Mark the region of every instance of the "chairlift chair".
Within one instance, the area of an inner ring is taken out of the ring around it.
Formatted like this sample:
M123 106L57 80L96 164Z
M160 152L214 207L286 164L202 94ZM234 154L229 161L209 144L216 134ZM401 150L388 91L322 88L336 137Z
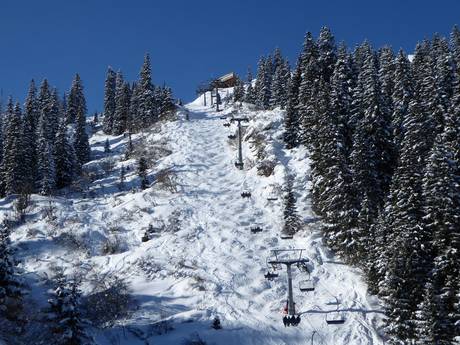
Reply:
M339 307L341 303L339 302L338 298L334 296L336 302L330 303L327 304L330 305L336 305L336 309L335 311L331 311L326 313L326 323L330 325L337 325L344 324L345 320L344 316L343 318L343 313L339 311Z
M326 320L327 324L332 325L337 325L344 324L345 322L345 320L340 312L336 311L332 311L334 312L328 312L326 315Z
M269 272L271 268L271 270L274 271L281 269L281 266L279 264L269 263L271 262L277 259L275 258L277 257L267 257L266 260L266 264Z
M300 313L296 315L287 315L283 317L283 322L285 325L286 326L291 326L295 327L299 325L301 321Z
M241 197L244 198L250 198L251 196L251 192L247 191L243 191L241 194Z
M307 279L305 280L301 280L299 283L299 290L302 292L310 292L315 290L315 288L312 280L311 279Z
M302 263L298 263L297 266L299 270L307 273L308 275L308 280L310 277L310 272L309 272L307 263L303 262Z
M236 135L232 134L230 134L229 136L228 134L228 139L232 140L236 139Z
M265 275L264 273L265 280L266 279L270 281L274 280L275 277L276 279L279 275L279 274L272 272L268 271Z
M148 236L147 232L145 232L141 239L143 241L141 242L146 242L150 240L149 236Z
M263 230L261 226L257 225L252 227L250 228L252 229L250 229L253 234L255 234L259 232L262 232Z

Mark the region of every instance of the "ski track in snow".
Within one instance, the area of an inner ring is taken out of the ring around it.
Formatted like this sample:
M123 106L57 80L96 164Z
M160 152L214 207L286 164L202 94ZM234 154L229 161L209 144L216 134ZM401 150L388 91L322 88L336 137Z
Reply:
M268 202L261 187L265 178L247 170L241 171L234 167L235 148L230 146L227 137L234 128L224 128L220 116L231 111L227 109L219 113L203 107L198 100L185 106L190 115L190 121L180 120L165 124L169 143L173 153L161 160L159 167L173 167L178 174L179 192L172 194L162 193L152 198L148 191L134 194L127 193L115 206L106 198L83 200L62 201L89 227L103 227L107 220L122 220L121 215L127 210L152 209L152 199L156 202L150 217L166 218L173 210L180 210L184 216L180 230L175 233L162 233L144 244L139 241L151 218L135 213L132 220L125 220L128 238L128 250L119 254L86 258L109 270L120 270L130 279L134 295L140 306L127 325L145 335L151 324L165 317L174 320L175 330L166 334L145 336L143 341L129 333L119 330L107 330L97 336L99 344L110 344L106 335L116 335L120 344L178 344L196 332L209 344L287 345L309 344L314 331L314 344L326 344L375 345L384 343L376 332L381 326L382 313L376 299L367 295L366 288L359 271L343 264L324 247L309 204L305 175L309 173L306 161L296 159L278 143L273 143L275 152L284 169L298 174L294 186L303 197L298 199L298 211L308 222L306 230L298 234L291 240L281 240L279 236L282 212L282 200ZM312 268L311 277L317 284L314 292L303 293L298 288L299 280L306 279L305 275L293 268L293 285L297 311L302 313L302 321L298 327L283 327L281 311L287 296L286 273L284 269L272 283L263 278L267 270L266 259L274 248L303 248ZM149 279L137 268L136 262L145 257L161 267L165 274ZM336 309L334 305L327 305L336 298L341 302L340 309L345 312L346 322L342 325L326 325L326 312ZM210 325L215 315L220 317L224 329L218 331L211 329ZM28 271L42 272L41 262L30 260ZM264 231L251 235L250 227L259 223ZM252 193L251 198L242 198L240 194L247 187ZM246 141L243 147L245 156L251 154ZM58 252L60 260L71 260ZM106 137L100 136L98 140L102 144ZM43 260L52 260L48 254Z

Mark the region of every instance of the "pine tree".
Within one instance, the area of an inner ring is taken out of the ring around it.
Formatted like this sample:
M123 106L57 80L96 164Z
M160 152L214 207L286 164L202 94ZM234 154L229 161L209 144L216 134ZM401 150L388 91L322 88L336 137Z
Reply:
M76 172L80 173L82 165L89 161L90 157L90 148L89 143L88 136L86 132L86 118L85 113L82 113L83 108L81 108L76 117L76 122L75 133L74 137L73 146L76 157Z
M55 164L56 184L56 188L62 188L68 186L72 183L74 177L75 171L74 171L76 162L75 161L76 158L74 150L68 138L67 127L65 120L61 120L56 137L56 142L54 148L54 160Z
M254 88L255 97L255 101L256 105L264 109L267 104L268 107L268 101L266 101L268 91L266 88L266 58L262 56L259 60L258 65L257 73L257 77Z
M272 67L272 76L274 76L274 75L278 69L283 68L285 62L281 52L280 48L276 47L273 54Z
M139 88L137 84L133 83L131 90L130 108L129 112L129 116L127 125L127 129L129 133L133 133L136 131L140 130L142 127L142 120L139 114Z
M247 83L248 85L245 94L244 101L251 104L255 104L256 100L255 90L254 89L252 85L253 83L253 78L252 74L251 69L252 68L248 67L247 78Z
M113 124L116 105L115 103L116 83L116 73L109 66L107 73L105 82L104 95L103 125L103 129L104 133L108 134L112 134L112 130Z
M53 335L52 340L52 344L61 345L83 345L92 344L93 340L87 333L85 329L86 322L81 315L80 306L80 292L76 281L67 281L61 272L56 278L56 286L53 291L52 296L48 301L50 305L48 321L52 324L51 328Z
M436 315L430 315L422 308L422 319L430 320L430 329L425 329L425 333L419 333L436 340L438 344L450 344L456 332L454 320L457 285L456 279L460 274L458 266L460 259L460 204L457 170L457 165L446 141L448 137L443 134L439 134L432 149L428 160L423 182L424 208L424 220L429 231L433 237L433 266L431 270L432 293L431 300L425 302L425 304L431 303L436 310ZM427 327L422 322L422 328Z
M3 152L2 175L5 192L6 195L17 194L20 192L24 181L25 171L22 160L23 156L22 135L22 119L21 110L19 104L14 105L11 97L8 102L6 115L4 121L5 122L3 132Z
M54 88L51 93L49 112L48 117L48 121L50 121L50 137L53 142L55 140L56 134L58 130L61 119L63 117L61 112L62 108L61 106L61 102L59 98L58 92L56 88Z
M287 97L290 78L290 67L288 62L281 56L281 52L278 47L274 53L273 63L272 70L272 78L270 86L271 87L270 98L269 102L270 108L274 108L278 106L284 109L287 104Z
M255 88L256 104L263 109L268 109L270 104L271 93L271 89L272 73L273 69L272 60L270 56L266 57L261 57L258 64L257 79L256 78Z
M52 145L45 139L40 137L39 140L39 153L38 160L39 182L39 190L40 194L45 195L51 195L55 189L56 185L56 175L54 158Z
M140 188L143 190L147 188L148 188L149 184L147 173L147 170L148 168L146 159L144 157L140 157L139 162L138 160L137 172L140 179Z
M350 57L345 46L341 45L338 51L337 60L330 80L331 86L331 109L335 112L337 120L338 127L337 129L343 141L341 144L346 156L348 156L352 149L352 130L349 125L352 99L352 73Z
M288 235L293 235L299 231L302 227L302 223L301 219L298 214L296 204L296 198L293 189L293 178L288 176L286 183L286 188L284 200L284 224L283 228L282 233Z
M143 65L140 72L140 76L138 86L138 103L139 119L143 126L149 126L154 123L157 119L158 115L155 111L154 100L153 87L151 77L151 67L149 54L146 53Z
M38 96L39 115L37 132L39 136L43 137L51 145L54 141L53 132L53 128L52 119L53 121L52 110L53 100L50 88L47 79L44 79L40 87L39 98Z
M384 47L379 51L378 72L377 70L378 78L377 84L380 91L379 93L380 123L383 129L379 131L379 135L377 143L380 155L378 171L380 172L381 189L385 196L388 193L394 168L396 164L397 156L394 143L392 123L392 115L394 111L392 95L394 91L394 75L395 67L393 50L389 47Z
M52 97L47 80L45 79L41 85L38 102L40 114L37 132L37 158L38 186L39 192L43 195L49 195L55 190L55 165L53 151L54 153L54 138L52 137L51 114Z
M424 151L423 126L424 117L420 102L417 98L412 98L409 107L409 115L402 124L406 130L401 147L399 163L393 178L388 205L385 209L388 229L392 232L383 233L386 246L379 264L379 274L384 275L384 278L380 285L380 293L386 302L387 318L387 333L395 339L394 344L412 341L416 336L416 327L415 323L417 308L423 297L424 285L430 266L430 260L432 256L430 235L425 226L423 220L422 187L422 173L424 166L422 159Z
M383 190L383 184L386 178L384 162L387 162L385 134L388 129L381 112L381 104L377 73L373 54L369 50L358 78L358 83L362 92L359 96L359 108L354 110L359 110L357 126L353 136L353 150L351 154L351 167L353 174L353 187L357 194L357 201L359 205L358 223L359 233L356 239L359 247L357 255L365 255L367 243L372 240L369 230L371 224L376 220L379 209L383 202L382 194Z
M396 152L396 159L399 155L400 146L404 133L404 129L402 125L408 115L409 102L413 95L413 89L410 65L410 63L405 53L400 49L395 61L394 76L394 86L392 96L393 110L391 122L392 122L393 136L394 143L393 145Z
M86 101L84 96L83 87L79 74L76 74L74 79L72 83L71 89L69 93L68 100L66 118L68 124L72 123L72 125L76 121L79 114L83 114L83 116L86 116Z
M130 92L129 87L124 81L121 72L118 72L116 79L115 108L115 112L113 116L112 134L119 135L123 133L126 129L129 111Z
M126 169L125 169L124 165L122 165L120 171L119 189L122 190L124 190L125 186L126 173Z
M448 41L444 38L436 34L432 39L431 50L431 56L435 82L441 99L440 101L444 109L447 110L450 104L449 100L451 99L453 93L454 75L454 63Z
M320 79L320 68L318 62L318 47L312 35L308 32L306 35L300 59L301 77L302 75L299 91L299 106L298 104L301 131L300 140L307 148L311 148L313 144L313 138L316 129L317 115L315 111L317 96L316 98L316 93Z
M337 57L336 47L335 43L335 39L332 33L329 28L323 27L320 32L317 42L318 50L318 63L320 67L320 73L323 79L328 84L333 72Z
M10 239L10 231L8 227L3 224L0 227L0 311L2 312L2 316L9 318L14 318L18 311L11 309L19 306L22 294L21 289L21 283L17 275L16 268L16 264L14 260ZM15 300L19 303L11 303L11 300Z
M109 139L107 137L106 140L104 144L104 151L105 153L109 153L111 152Z
M243 101L244 97L245 97L244 92L244 86L242 81L238 78L237 78L235 87L234 88L233 98L234 102L239 102Z
M272 90L271 91L271 95L269 103L271 109L272 109L278 106L281 106L284 101L285 103L285 97L286 85L284 85L284 65L277 68L273 76L271 86Z
M34 80L32 80L29 89L24 108L23 133L22 138L23 136L23 166L27 167L24 179L24 188L30 191L34 191L38 173L37 170L37 131L40 114L36 93L36 89Z
M300 61L298 61L297 65L289 85L287 99L288 99L287 104L285 119L285 124L284 141L287 149L291 149L299 145L299 122L300 124L298 109L299 100L298 102L300 84L301 82L301 76Z
M417 314L416 325L418 331L419 337L417 344L424 345L432 345L451 344L451 342L446 343L440 341L438 331L441 327L440 313L437 304L437 298L434 286L429 280L426 285L422 301L419 306L419 310Z

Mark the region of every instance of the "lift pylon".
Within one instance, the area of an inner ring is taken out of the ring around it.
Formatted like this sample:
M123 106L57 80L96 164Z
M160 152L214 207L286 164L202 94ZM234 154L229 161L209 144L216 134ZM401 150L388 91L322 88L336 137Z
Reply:
M241 122L247 122L249 121L248 118L233 118L229 121L232 122L237 122L238 124L238 160L239 161L235 162L235 166L241 170L243 169L242 147L242 137Z
M267 262L274 267L281 265L286 266L287 273L288 291L288 307L287 314L292 317L296 316L295 304L293 296L292 277L292 266L296 267L306 264L309 260L303 257L303 253L306 249L278 249L272 251L272 256Z

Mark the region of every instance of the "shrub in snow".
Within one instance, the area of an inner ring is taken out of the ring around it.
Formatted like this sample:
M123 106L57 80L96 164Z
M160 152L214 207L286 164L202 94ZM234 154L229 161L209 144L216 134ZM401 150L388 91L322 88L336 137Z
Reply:
M172 193L176 193L178 191L177 186L177 175L175 171L171 168L166 168L156 172L155 177L155 185L159 187L160 189L168 191Z
M267 160L269 159L261 161L257 165L257 171L258 175L267 177L272 175L276 166L276 162L272 160Z
M133 301L130 295L130 291L128 283L114 273L108 273L102 274L95 271L90 279L93 289L86 299L84 303L87 318L95 325L103 328L112 326L119 320L128 317L134 305Z
M72 231L68 231L61 233L59 236L54 238L55 241L60 244L74 251L78 250L82 251L87 252L89 251L86 242L82 236L82 235L77 234Z
M15 216L18 221L23 221L27 212L28 209L31 204L31 195L28 191L24 190L25 191L22 191L14 202L13 206L15 212Z
M216 316L213 321L211 328L212 326L212 328L217 330L222 329L222 327L220 319L218 316Z
M102 246L102 254L105 255L110 255L118 253L120 253L126 250L126 246L123 244L118 235L109 235L111 236L107 237Z
M56 207L54 203L50 200L49 199L48 205L43 208L42 211L43 214L42 217L50 221L55 221L57 217L56 214Z
M163 267L159 264L155 262L155 258L154 258L150 256L146 256L141 258L137 261L137 265L145 275L148 278L152 280L158 278L158 274L163 270Z
M116 163L114 159L110 157L109 157L105 159L104 159L100 162L100 166L101 168L104 172L106 176L110 174L113 170L115 167Z
M182 211L180 210L174 210L170 215L168 218L167 223L165 227L165 231L170 232L177 232L181 230L181 226L184 216Z

